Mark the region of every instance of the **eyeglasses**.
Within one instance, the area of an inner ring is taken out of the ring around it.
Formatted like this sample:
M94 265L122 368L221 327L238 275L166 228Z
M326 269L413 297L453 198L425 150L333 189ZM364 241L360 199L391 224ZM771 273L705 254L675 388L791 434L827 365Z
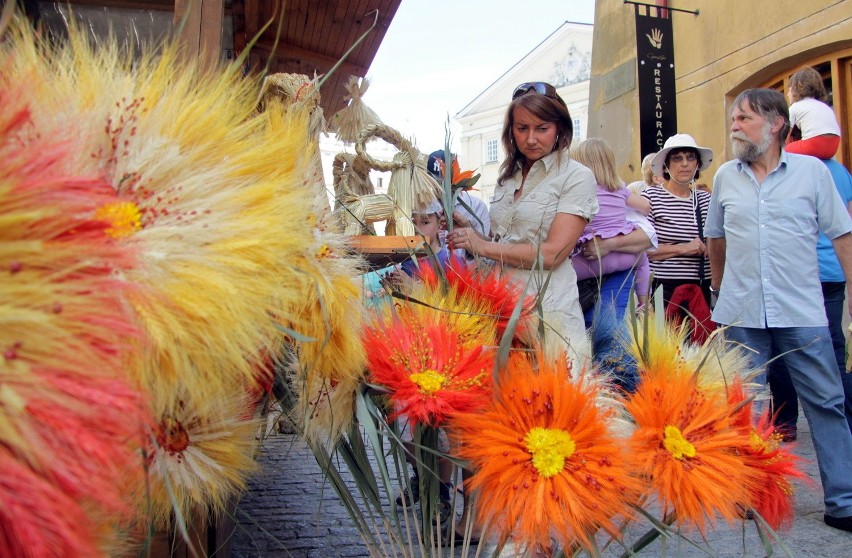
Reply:
M690 162L695 162L697 159L697 155L693 153L686 154L680 154L671 156L668 160L672 163L681 163L685 161Z
M521 84L514 89L512 96L513 100L531 91L534 91L542 95L552 98L558 98L556 90L551 84L544 82L529 82Z

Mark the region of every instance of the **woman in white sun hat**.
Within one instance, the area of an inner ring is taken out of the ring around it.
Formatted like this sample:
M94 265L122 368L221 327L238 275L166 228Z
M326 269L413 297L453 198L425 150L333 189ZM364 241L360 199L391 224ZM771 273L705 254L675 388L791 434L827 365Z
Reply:
M648 217L656 229L659 243L657 251L649 256L654 289L663 286L663 298L667 305L675 288L684 284L695 284L700 286L706 300L709 305L709 267L704 239L703 229L711 194L693 188L700 172L706 169L713 160L712 149L698 146L693 137L687 134L676 134L666 140L664 147L652 158L651 167L654 174L663 178L663 183L648 188L641 194L650 201L651 209Z

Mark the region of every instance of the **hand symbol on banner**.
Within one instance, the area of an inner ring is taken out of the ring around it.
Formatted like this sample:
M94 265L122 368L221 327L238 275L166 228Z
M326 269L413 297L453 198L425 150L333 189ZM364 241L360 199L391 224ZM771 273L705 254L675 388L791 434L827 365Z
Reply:
M646 34L646 36L652 46L658 49L662 48L662 42L663 34L658 28L653 28L650 35Z

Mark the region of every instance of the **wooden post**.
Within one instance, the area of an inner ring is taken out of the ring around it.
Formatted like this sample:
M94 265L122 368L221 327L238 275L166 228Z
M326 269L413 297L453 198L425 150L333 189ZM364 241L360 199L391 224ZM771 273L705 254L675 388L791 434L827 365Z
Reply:
M224 12L224 0L175 0L174 23L175 29L179 31L178 38L185 46L186 56L191 60L198 60L200 67L207 69L213 69L219 64L222 57L222 42L221 38Z

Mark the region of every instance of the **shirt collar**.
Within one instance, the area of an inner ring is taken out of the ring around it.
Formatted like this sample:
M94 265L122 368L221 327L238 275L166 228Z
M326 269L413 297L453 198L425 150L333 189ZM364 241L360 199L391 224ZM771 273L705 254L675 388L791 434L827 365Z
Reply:
M788 164L788 153L782 149L777 167L768 173L770 174L781 168L786 168ZM737 159L737 168L739 172L748 172L752 175L750 167L746 162L740 159Z
M551 169L556 163L559 153L558 149L546 155L540 159L534 162L530 170L537 166L536 165L540 164L544 166L545 173L549 173ZM520 169L522 168L522 162L518 160L517 164L517 168Z

